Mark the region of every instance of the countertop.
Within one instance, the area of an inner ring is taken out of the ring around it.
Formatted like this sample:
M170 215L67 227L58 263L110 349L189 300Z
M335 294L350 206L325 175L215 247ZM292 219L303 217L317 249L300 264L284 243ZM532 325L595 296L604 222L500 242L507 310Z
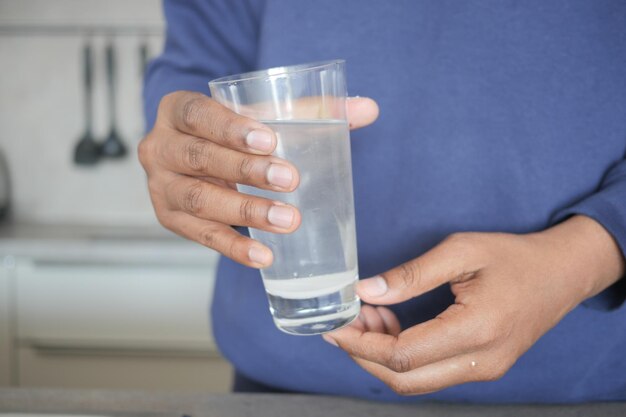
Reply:
M196 417L288 417L292 416L303 417L321 416L326 417L398 417L402 416L421 417L541 417L545 416L556 417L614 417L626 415L626 403L602 403L564 406L508 405L499 406L439 404L431 403L415 405L405 405L378 403L352 399L321 396L278 394L220 394L90 390L30 389L18 388L14 389L0 389L0 412L93 414L114 416L177 417L185 416Z
M157 263L196 266L200 265L214 267L218 258L218 253L196 243L182 238L160 227L131 227L109 226L65 225L31 224L9 224L0 225L0 263L7 263L18 257L47 262L80 262L125 263L134 264Z

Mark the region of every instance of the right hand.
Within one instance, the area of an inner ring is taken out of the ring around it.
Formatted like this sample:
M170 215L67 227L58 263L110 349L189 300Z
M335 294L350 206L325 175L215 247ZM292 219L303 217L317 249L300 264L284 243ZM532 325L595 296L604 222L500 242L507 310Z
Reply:
M259 122L235 113L208 97L199 93L180 91L165 96L161 101L154 127L139 144L139 159L147 174L150 194L157 217L163 226L182 236L200 243L242 264L257 268L267 267L273 262L272 250L258 242L239 233L230 226L246 226L276 233L290 233L297 229L301 219L298 209L284 203L240 193L236 189L235 183L245 184L264 189L281 192L292 192L300 182L297 169L289 162L271 155L276 145L276 137L271 129ZM378 108L374 100L363 98L347 100L350 128L358 128L372 123L378 115Z

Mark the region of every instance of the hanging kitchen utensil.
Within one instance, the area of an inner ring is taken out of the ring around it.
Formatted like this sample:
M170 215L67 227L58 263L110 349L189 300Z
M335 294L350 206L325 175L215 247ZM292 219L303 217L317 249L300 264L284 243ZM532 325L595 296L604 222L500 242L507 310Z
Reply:
M110 127L109 135L101 145L100 152L102 156L113 158L119 158L124 156L127 151L122 139L118 133L117 126L116 103L116 79L115 77L116 67L113 43L109 43L106 48L106 68L108 91L109 123Z
M85 130L81 138L75 147L74 156L74 163L82 165L93 165L99 160L99 147L94 138L93 133L93 109L92 105L93 81L92 48L91 44L87 43L83 49L83 58L82 62L83 72L84 111L85 125Z
M149 61L150 57L150 52L149 45L147 40L143 40L139 47L140 67L140 75L142 79L145 75Z
M10 199L11 195L9 171L7 161L1 148L0 151L0 221L8 217L10 208Z

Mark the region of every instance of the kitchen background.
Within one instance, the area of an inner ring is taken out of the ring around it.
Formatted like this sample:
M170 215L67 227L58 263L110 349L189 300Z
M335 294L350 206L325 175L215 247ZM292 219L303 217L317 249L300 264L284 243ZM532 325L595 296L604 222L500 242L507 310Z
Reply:
M217 351L210 335L208 312L217 255L209 250L174 236L160 227L154 217L145 185L145 177L136 157L136 147L144 131L141 104L142 70L146 60L159 53L162 46L164 27L160 0L0 0L0 151L5 162L0 168L0 208L10 203L10 213L0 221L0 386L173 389L221 392L229 390L232 371ZM93 135L100 143L110 134L106 49L111 45L114 58L116 129L129 154L122 158L105 158L92 165L74 164L74 151L86 128L85 113L84 46L91 45L93 77Z

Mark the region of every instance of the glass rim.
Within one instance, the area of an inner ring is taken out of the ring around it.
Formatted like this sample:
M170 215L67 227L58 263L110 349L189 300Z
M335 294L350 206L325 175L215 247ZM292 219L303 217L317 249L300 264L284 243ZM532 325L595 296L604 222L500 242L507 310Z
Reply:
M258 70L232 75L217 78L208 82L209 86L216 86L226 84L234 84L247 81L259 80L270 77L277 77L295 74L307 71L320 69L337 65L345 64L345 59L333 59L335 60L318 61L307 63L288 66L273 67L273 68Z

